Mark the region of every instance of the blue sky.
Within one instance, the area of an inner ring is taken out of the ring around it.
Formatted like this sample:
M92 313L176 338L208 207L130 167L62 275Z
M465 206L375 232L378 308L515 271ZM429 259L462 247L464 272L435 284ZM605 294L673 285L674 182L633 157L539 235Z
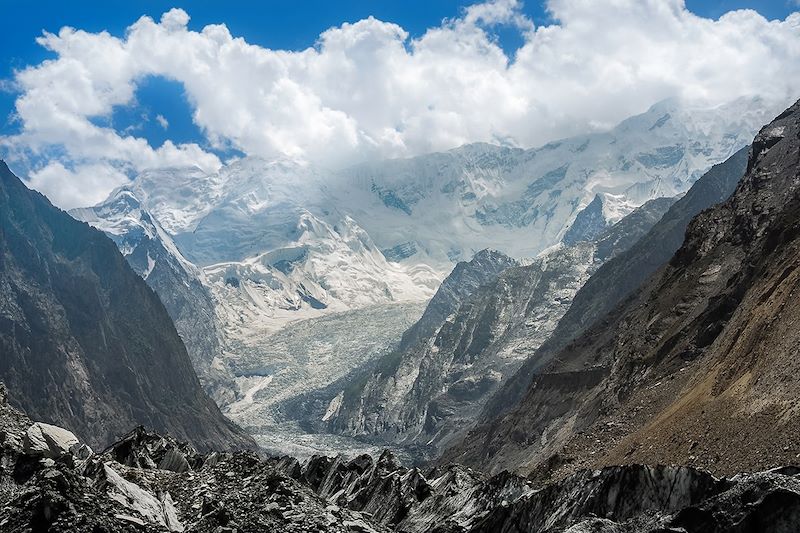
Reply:
M556 0L546 10L544 0L452 0L256 2L240 0L189 2L159 0L66 2L60 1L0 0L5 25L0 37L0 156L61 206L89 205L143 170L156 167L194 165L212 173L234 156L289 157L333 168L388 157L403 157L449 149L471 142L491 142L526 147L610 127L668 97L711 108L738 98L760 96L778 110L800 96L800 26L786 17L800 9L800 0ZM48 50L35 42L46 30Z
M191 16L189 28L198 30L208 24L224 22L234 36L243 36L248 42L275 49L301 50L313 45L322 31L345 22L354 22L369 16L399 24L413 37L421 35L429 28L439 25L443 19L457 16L469 2L453 0L351 1L312 0L255 2L230 0L223 2L203 1L197 2L150 0L133 2L113 1L59 1L1 0L4 20L9 21L0 33L0 79L9 80L15 69L38 63L54 55L34 42L43 30L57 32L62 26L71 26L93 32L108 30L112 35L123 36L126 27L144 14L156 19L171 7L183 7ZM137 98L140 108L120 108L105 122L120 131L134 131L156 147L168 138L178 142L206 142L191 118L191 111L180 84L162 79L149 79L138 89ZM687 7L700 16L716 18L731 10L743 8L755 9L768 19L785 18L797 5L791 0L687 0ZM18 127L10 120L16 95L11 89L0 92L0 134L12 132ZM552 23L542 2L529 0L524 5L523 11L538 25ZM499 42L510 55L522 42L517 30L497 29ZM169 122L168 132L155 118L159 114Z

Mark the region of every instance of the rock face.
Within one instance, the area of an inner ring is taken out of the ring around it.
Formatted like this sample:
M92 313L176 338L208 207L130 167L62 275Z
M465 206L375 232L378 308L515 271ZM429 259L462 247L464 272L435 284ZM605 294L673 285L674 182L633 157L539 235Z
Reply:
M151 213L147 211L132 191L123 188L114 191L106 201L94 207L70 210L72 216L104 231L117 245L135 272L140 275L159 296L184 343L200 380L207 392L219 403L227 403L233 400L232 376L228 375L213 362L222 355L221 336L211 296L207 288L202 282L204 278L201 270L184 258L170 237Z
M694 184L689 191L664 214L640 240L631 242L630 236L616 234L598 243L598 253L606 257L613 255L615 250L623 249L620 253L598 268L577 293L569 308L551 335L534 355L527 360L520 369L488 403L481 416L483 422L488 423L518 404L537 369L548 361L563 347L634 292L657 270L667 263L683 242L687 228L692 218L705 209L724 201L732 194L744 173L747 164L748 148L743 148L726 161L713 167Z
M481 252L470 263L460 263L446 280L419 322L405 333L399 347L359 380L345 380L341 388L332 387L327 390L330 397L317 402L316 418L325 423L323 429L348 435L364 435L413 448L420 454L435 453L463 434L476 420L485 402L551 332L570 304L572 297L593 271L604 261L623 250L649 229L671 205L671 199L658 199L648 203L612 227L593 237L594 241L577 241L571 246L562 245L542 255L530 265L520 267L510 260L496 261L497 253Z
M796 531L800 523L800 469L789 467L722 480L695 468L633 465L581 471L552 484L537 487L529 480L506 472L490 477L456 464L427 470L404 467L387 451L376 460L366 454L354 458L314 456L303 465L291 457L263 460L248 452L199 454L192 446L138 427L101 453L80 456L69 451L54 460L29 451L22 445L25 433L35 426L24 414L0 402L0 527L3 531L104 532L129 531L218 533L271 531L293 533L333 533L554 532L558 531L661 532ZM69 433L54 427L53 432Z
M494 468L515 467L547 477L558 477L582 467L635 462L696 464L722 474L759 469L797 460L800 442L795 426L800 369L797 354L800 308L795 302L800 273L795 267L800 256L800 102L777 117L756 136L750 152L746 173L729 200L694 217L687 230L685 241L669 263L652 276L637 293L563 349L535 375L519 406L491 425L482 427L448 457L486 464Z
M201 447L250 447L254 442L224 417L210 398L203 393L183 344L161 302L148 286L132 271L110 238L52 206L42 195L29 191L4 163L0 164L0 344L0 376L8 386L12 400L36 418L70 428L93 447L102 447L133 425L144 424L179 435Z
M597 195L588 206L578 213L574 221L564 235L562 241L565 245L570 246L582 241L593 241L600 235L607 225L603 212L603 203L601 195Z
M410 328L403 334L399 349L404 350L429 337L437 331L448 316L457 311L461 304L472 294L482 286L493 281L506 269L518 265L517 261L499 252L489 249L476 253L469 262L459 262L448 276L442 283L433 297L426 307L422 317Z

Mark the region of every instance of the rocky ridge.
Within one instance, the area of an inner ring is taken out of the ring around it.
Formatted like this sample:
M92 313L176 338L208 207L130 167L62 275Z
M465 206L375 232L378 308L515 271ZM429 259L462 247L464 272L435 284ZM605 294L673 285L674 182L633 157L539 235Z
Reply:
M432 300L421 320L406 332L398 348L386 356L357 379L346 378L337 390L336 384L311 400L311 419L316 418L320 430L371 438L416 449L416 453L434 455L464 433L476 420L485 402L540 344L548 337L570 305L573 296L590 275L605 261L626 249L657 222L672 203L671 199L651 200L616 224L570 246L560 245L543 254L529 265L521 266L509 259L489 263L486 259L499 256L497 252L479 252L472 261L459 263ZM597 211L600 207L590 205L589 210ZM303 412L293 407L287 411Z
M763 128L752 143L746 173L729 200L696 216L689 225L684 243L667 265L660 269L629 299L563 349L533 379L520 404L507 415L476 430L465 443L446 456L499 469L514 467L547 478L558 478L582 468L634 462L687 464L707 468L719 474L758 470L800 459L800 443L793 422L797 411L798 362L795 355L798 344L797 272L800 168L800 102Z

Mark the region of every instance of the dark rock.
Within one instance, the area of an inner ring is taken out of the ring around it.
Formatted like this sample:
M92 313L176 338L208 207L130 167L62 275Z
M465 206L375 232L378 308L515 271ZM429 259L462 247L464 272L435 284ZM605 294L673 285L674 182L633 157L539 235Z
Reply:
M0 162L0 298L6 311L0 321L0 379L4 381L15 404L37 419L69 428L92 447L101 448L134 425L144 424L179 435L202 447L255 447L253 440L225 418L210 398L203 393L184 346L159 298L130 267L115 245L108 237L51 205L44 196L30 190Z

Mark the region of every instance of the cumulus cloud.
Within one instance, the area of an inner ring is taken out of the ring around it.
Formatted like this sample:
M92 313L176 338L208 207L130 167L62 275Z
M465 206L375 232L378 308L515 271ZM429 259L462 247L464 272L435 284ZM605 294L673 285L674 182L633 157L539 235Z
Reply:
M55 58L16 73L15 83L21 92L15 107L22 131L0 140L9 156L29 159L44 155L56 158L35 174L34 183L48 194L62 182L77 181L93 168L103 175L90 185L106 194L119 178L150 167L191 164L211 171L221 164L216 155L195 144L149 145L145 139L96 125L95 117L109 117L115 107L134 105L137 83L149 76L161 76L183 83L196 123L213 148L233 147L247 154L268 157L284 154L335 167L370 158L403 156L450 148L469 142L484 141L533 146L560 137L608 127L662 99L674 96L714 106L742 96L759 95L782 106L800 95L800 13L781 21L768 21L751 9L731 12L715 21L688 12L683 0L550 0L547 4L554 24L537 27L522 14L518 0L496 0L474 5L415 39L399 25L371 18L325 30L313 47L297 52L262 48L230 34L225 25L208 25L200 31L188 30L189 14L179 9L170 10L157 21L145 16L131 25L123 37L68 28L41 37L38 43L55 53ZM503 51L492 31L499 24L518 29L525 42L511 57ZM59 201L86 202L78 193L58 195Z
M73 169L66 168L60 161L51 161L42 168L31 173L29 181L30 186L45 193L53 203L65 209L96 204L105 198L109 190L122 185L128 180L127 175L110 165L101 163L80 165Z

